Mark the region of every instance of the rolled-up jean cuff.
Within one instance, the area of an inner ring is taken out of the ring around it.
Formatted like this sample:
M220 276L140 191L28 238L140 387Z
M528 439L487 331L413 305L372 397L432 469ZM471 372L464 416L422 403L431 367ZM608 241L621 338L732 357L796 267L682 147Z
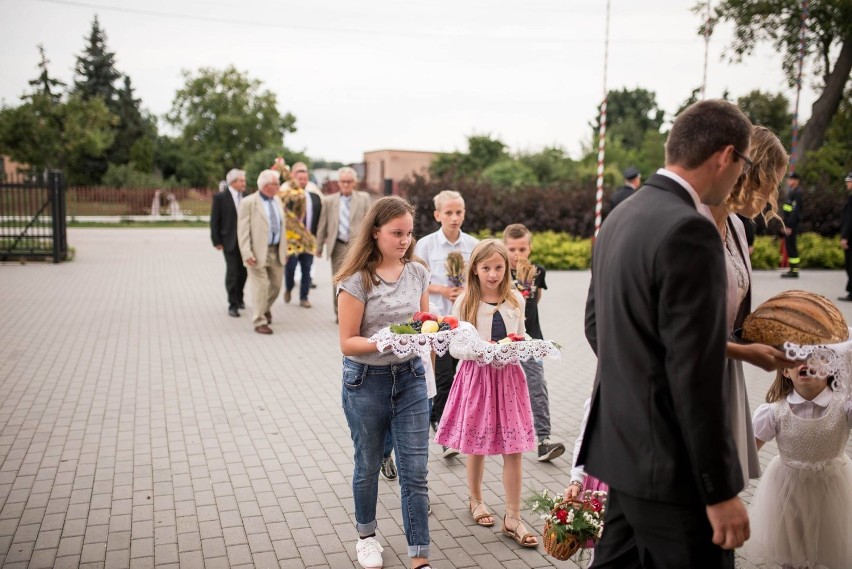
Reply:
M430 554L430 545L415 545L413 546L408 546L408 554L410 558L424 558L428 559Z
M374 520L366 524L362 524L356 523L355 525L360 537L369 536L375 534L377 526L377 522L378 521Z

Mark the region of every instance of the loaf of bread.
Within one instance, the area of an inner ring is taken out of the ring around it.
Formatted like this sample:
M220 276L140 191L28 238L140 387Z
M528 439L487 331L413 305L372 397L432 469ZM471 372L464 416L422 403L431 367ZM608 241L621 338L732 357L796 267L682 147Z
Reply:
M789 290L774 296L756 308L744 321L742 334L743 338L749 341L776 346L780 346L789 341L801 345L826 344L840 343L848 339L848 329L844 317L835 305L823 296L806 291L796 290Z

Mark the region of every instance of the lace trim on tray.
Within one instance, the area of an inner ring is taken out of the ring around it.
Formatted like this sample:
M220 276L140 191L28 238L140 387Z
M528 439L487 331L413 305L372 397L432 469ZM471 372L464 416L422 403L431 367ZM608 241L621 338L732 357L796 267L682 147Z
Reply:
M469 354L471 359L482 365L490 365L496 367L503 367L510 364L516 364L522 361L547 359L561 359L561 352L558 346L552 341L535 339L501 344L490 343L483 340L477 335L460 337L453 341L454 349L458 347Z
M852 339L842 343L818 345L801 345L786 341L782 347L788 360L806 361L808 376L824 379L834 375L832 386L834 391L842 394L845 400L852 400L852 379L849 375L852 371ZM852 328L850 328L850 337L852 337Z
M475 328L471 324L464 322L460 322L458 327L453 330L424 334L399 334L391 332L389 328L384 328L369 338L368 341L375 343L380 351L386 351L389 347L398 358L405 358L412 355L426 356L433 351L439 356L443 356L448 351L450 344L456 337L477 336Z

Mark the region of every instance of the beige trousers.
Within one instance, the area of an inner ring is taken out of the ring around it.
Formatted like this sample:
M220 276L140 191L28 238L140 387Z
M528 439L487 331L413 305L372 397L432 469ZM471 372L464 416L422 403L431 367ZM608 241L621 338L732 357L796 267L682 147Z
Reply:
M266 267L247 267L248 277L251 292L253 307L253 327L270 324L265 315L269 312L281 289L284 269L278 254L278 245L268 247Z

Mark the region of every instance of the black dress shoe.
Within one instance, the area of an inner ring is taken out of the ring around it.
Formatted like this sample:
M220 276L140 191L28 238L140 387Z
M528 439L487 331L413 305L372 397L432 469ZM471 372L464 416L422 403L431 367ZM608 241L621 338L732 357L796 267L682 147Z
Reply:
M838 300L843 301L852 302L852 294L849 294L849 295L842 297L838 297Z
M312 289L316 289L317 287L317 285L312 281L310 285L311 290Z
M236 306L230 306L228 310L228 314L232 317L239 317L240 315Z
M245 303L242 300L239 304L238 308L241 309L245 309L246 307Z
M782 279L783 278L799 278L799 274L798 271L790 271L780 275Z

